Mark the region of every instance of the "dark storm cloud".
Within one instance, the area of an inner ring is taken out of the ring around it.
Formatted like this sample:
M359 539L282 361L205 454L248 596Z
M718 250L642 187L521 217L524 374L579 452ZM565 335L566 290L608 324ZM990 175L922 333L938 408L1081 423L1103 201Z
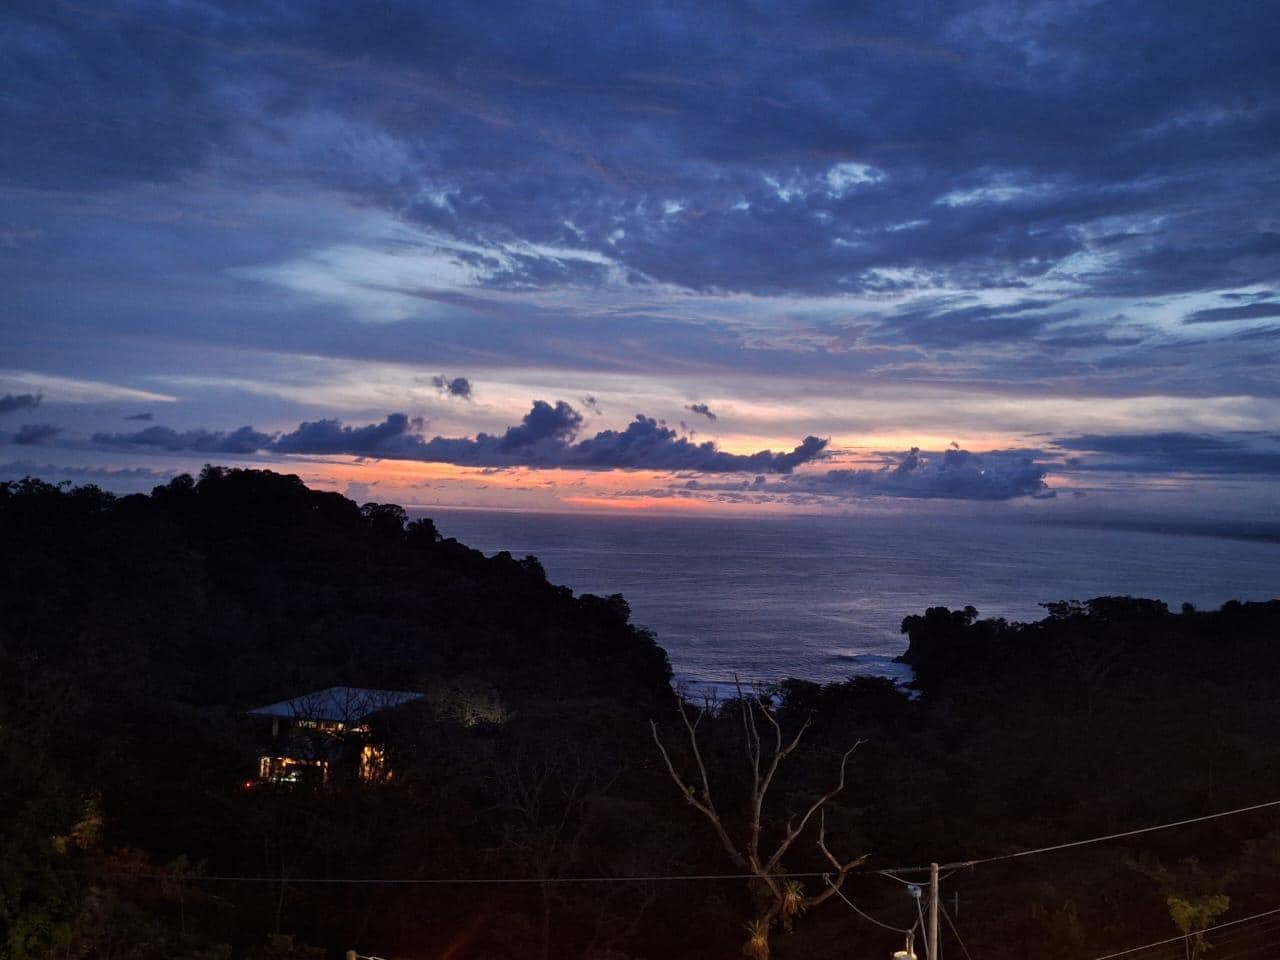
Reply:
M1280 273L1280 233L1267 229L1249 229L1250 213L1233 207L1227 216L1220 211L1216 217L1171 218L1159 236L1120 240L1113 248L1118 267L1095 281L1094 285L1099 293L1145 297L1244 286L1273 281Z
M562 400L552 404L538 399L523 419L500 434L478 433L474 438L424 437L426 421L393 412L381 423L350 427L333 418L303 423L294 431L273 437L246 426L232 433L197 430L181 433L155 426L135 434L96 434L93 441L110 446L151 446L171 450L187 449L203 452L249 453L261 450L284 454L336 454L450 463L467 466L496 467L527 466L544 468L686 470L715 473L747 471L784 474L822 457L828 441L810 436L790 452L761 451L747 455L722 452L713 442L696 443L654 419L639 415L622 430L605 430L579 440L577 434L584 420L580 413Z
M596 468L615 467L666 470L690 470L715 473L744 472L789 473L797 467L822 457L827 444L826 440L810 436L789 453L762 451L748 455L725 453L710 441L696 443L651 418L638 415L623 431L603 431L570 447L566 452L567 462L563 465Z
M1280 113L1276 22L1264 3L1177 1L1156 17L1137 0L1109 5L1105 17L1082 5L938 5L921 1L854 9L834 4L791 9L785 18L748 6L710 10L698 2L629 11L624 29L607 3L573 9L516 4L388 3L369 11L334 3L248 3L217 11L196 5L144 5L106 12L30 2L9 7L4 121L12 142L0 170L17 182L59 187L128 180L153 183L202 169L214 158L252 161L259 181L309 180L479 247L456 256L491 266L486 282L501 288L600 282L610 268L597 260L555 257L519 243L589 249L610 257L625 271L702 290L837 292L949 278L980 286L1024 284L1072 253L1108 248L1116 255L1094 282L1118 290L1208 289L1275 272L1277 254L1256 197L1274 184ZM1109 248L1089 223L1111 217L1126 240ZM924 271L919 281L879 275L886 268ZM519 241L502 258L487 252L499 239ZM1152 217L1192 206L1213 215Z
M940 452L925 452L913 447L909 452L888 458L889 462L879 469L841 469L796 478L787 482L786 491L812 493L829 496L882 496L925 499L1006 500L1022 497L1053 495L1044 482L1048 467L1031 455L1018 451L995 451L979 454L956 448Z
M711 410L707 404L703 403L695 403L686 406L685 409L702 416L713 422L718 419L717 415Z
M1274 437L1247 435L1220 436L1185 432L1164 432L1143 434L1087 435L1057 439L1053 442L1062 449L1097 454L1102 457L1082 457L1071 462L1074 469L1117 470L1139 473L1166 473L1241 474L1280 476L1280 442Z
M432 376L431 382L434 387L446 396L470 400L472 396L473 389L470 381L465 377L449 378L443 375Z
M21 0L7 6L3 18L6 55L5 83L8 93L0 110L8 135L8 146L0 155L0 174L38 186L58 187L116 181L145 181L166 178L199 165L230 134L235 96L224 88L238 59L234 50L216 48L219 17L212 11L150 4L129 10L92 7L78 8Z
M244 383L294 380L318 358L417 364L419 371L503 370L506 382L563 370L566 390L613 389L625 397L659 369L690 392L766 374L808 396L820 381L864 388L925 380L1058 396L1276 395L1275 329L1238 329L1273 315L1238 289L1277 289L1280 253L1271 198L1280 192L1280 23L1264 3L1175 0L1159 10L1133 0L1104 5L933 2L769 7L679 1L658 6L382 2L375 12L334 0L93 6L18 0L0 10L1 258L5 368L153 389L166 375ZM426 439L405 423L346 426L320 405L289 414L294 446L416 456L504 464L515 456L471 437ZM643 417L592 449L600 461L703 462L720 454ZM171 432L106 434L103 443L157 449L270 448L270 437ZM567 459L575 441L547 439L524 462ZM278 370L246 376L249 359L211 359L229 346L241 357L279 357ZM993 409L981 426L1007 430L1011 415ZM205 405L228 399L234 387L189 398ZM205 412L194 423L244 422ZM1205 292L1191 307L1170 297ZM1195 310L1177 331L1166 319ZM159 403L134 394L130 409Z
M273 440L273 436L255 430L248 425L229 432L198 429L181 432L162 426L154 426L134 433L95 433L92 438L95 443L115 447L153 447L171 451L187 450L205 453L248 454L267 448Z
M1280 302L1260 302L1228 307L1201 309L1184 317L1184 323L1193 324L1280 317Z
M35 445L56 436L62 432L62 428L48 424L29 424L21 427L12 439L12 443L22 445Z
M496 442L496 449L502 453L510 453L519 450L528 450L549 444L560 446L566 445L576 434L583 421L582 415L564 401L557 401L554 406L544 401L535 401L531 409L519 425L510 427ZM479 438L492 439L480 433Z
M295 431L281 435L271 446L276 452L316 454L342 453L363 456L391 456L415 449L420 442L416 432L425 426L425 421L420 418L410 418L402 413L393 413L381 423L357 427L345 426L337 418L301 423Z
M7 393L0 397L0 415L37 407L41 403L42 395L38 394L11 394Z
M345 453L489 467L530 466L543 468L689 470L708 472L757 471L784 473L821 456L825 441L810 437L789 454L764 451L748 455L725 453L710 442L695 443L653 419L639 415L622 431L606 430L574 443L583 416L565 402L536 401L521 422L500 434L479 433L475 438L421 437L420 427L402 414L393 414L382 424L365 427L344 427L333 421L303 425L297 433L284 435L273 447L279 453Z

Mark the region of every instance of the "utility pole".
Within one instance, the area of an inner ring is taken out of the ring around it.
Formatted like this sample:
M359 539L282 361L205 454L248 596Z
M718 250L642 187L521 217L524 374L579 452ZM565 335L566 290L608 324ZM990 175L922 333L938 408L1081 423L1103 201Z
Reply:
M940 891L939 886L939 865L933 861L930 865L930 886L929 909L927 936L927 954L928 960L940 960L938 949L939 940L938 935L938 918Z

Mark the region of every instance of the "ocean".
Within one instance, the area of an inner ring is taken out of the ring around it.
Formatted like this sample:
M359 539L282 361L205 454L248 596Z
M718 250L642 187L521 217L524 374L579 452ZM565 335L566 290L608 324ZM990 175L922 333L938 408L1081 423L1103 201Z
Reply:
M573 515L439 509L428 511L441 533L489 554L502 550L539 557L550 580L580 593L623 594L631 606L633 622L653 630L670 657L677 680L690 686L722 684L734 677L767 683L791 676L829 683L855 675L905 676L905 668L892 662L906 647L901 620L932 606L975 606L983 616L1032 621L1044 615L1039 603L1113 595L1139 596L1165 600L1175 611L1184 602L1211 609L1228 600L1264 600L1280 596L1280 543L1221 537L935 516L881 515L854 518Z

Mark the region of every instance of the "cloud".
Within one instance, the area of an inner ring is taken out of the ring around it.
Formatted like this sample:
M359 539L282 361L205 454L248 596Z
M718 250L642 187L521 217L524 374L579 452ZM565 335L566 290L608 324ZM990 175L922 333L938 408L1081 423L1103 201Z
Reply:
M714 422L718 419L717 415L711 410L707 404L703 403L693 403L684 408L696 414L706 417L709 420Z
M144 412L125 416L124 419L130 421L151 421L153 418L153 414L149 412Z
M390 414L382 423L358 427L345 426L335 419L302 424L297 431L280 437L272 449L282 453L337 453L483 466L562 466L558 461L582 421L581 415L565 402L559 400L554 406L540 400L535 402L520 424L510 427L501 436L480 432L475 438L449 438L437 436L429 440L421 436L426 424L421 418L411 419L403 413Z
M696 443L651 418L639 415L622 431L603 431L564 450L565 465L598 468L614 467L714 472L790 473L797 467L821 458L829 441L812 436L807 437L789 453L762 451L752 454L733 454L722 451L711 441Z
M597 415L601 415L602 411L597 398L593 395L588 394L581 398L582 405L588 410Z
M38 407L42 400L42 394L11 394L7 393L0 397L0 414L5 414Z
M284 453L321 454L342 453L363 456L391 457L412 452L420 446L421 441L416 432L426 425L422 418L411 419L403 413L393 413L381 423L357 427L345 426L336 418L301 423L295 431L283 434L270 445L274 451Z
M269 447L274 437L247 426L228 432L198 429L181 432L162 426L154 426L135 433L95 433L92 438L95 443L117 447L155 447L170 451L187 450L205 453L250 454Z
M696 478L688 479L679 489L704 492L728 492L763 491L768 488L768 478L761 474L749 480L745 479L725 482L719 481L710 482Z
M1073 319L1077 316L1076 311L1067 309L1046 310L1057 302L1046 299L1023 299L1010 304L996 306L980 304L957 306L954 300L947 299L935 302L926 302L894 313L884 318L875 338L891 342L908 343L936 347L957 347L974 344L990 344L1005 341L1029 340L1046 330L1049 325Z
M465 377L448 378L443 375L438 375L431 378L431 382L443 395L467 400L471 400L473 390L471 382Z
M1241 288L1274 281L1280 256L1280 232L1261 225L1253 227L1249 212L1232 208L1230 214L1219 211L1212 215L1170 217L1158 237L1123 238L1112 247L1112 269L1093 279L1092 286L1097 293L1145 297L1230 288ZM1240 220L1233 228L1231 219Z
M204 452L248 453L263 450L285 454L333 454L452 463L467 466L494 467L526 466L543 468L685 470L714 473L743 472L788 474L799 466L822 458L828 441L810 435L789 452L759 451L748 455L721 451L714 442L696 443L655 419L640 414L622 430L605 430L578 441L577 436L584 416L567 403L536 400L523 419L500 434L479 433L473 438L423 437L427 421L400 413L389 414L383 422L353 427L333 418L301 423L296 430L274 437L246 426L230 433L196 430L179 433L164 427L151 427L134 434L95 434L95 442L111 446L151 446L171 450L189 449Z
M904 454L895 455L880 469L839 469L793 479L786 483L786 490L832 496L882 496L908 498L996 501L1051 494L1044 480L1047 466L1021 451L993 451L979 454L956 448L940 452L927 452L912 448Z
M537 400L518 426L509 427L505 433L497 442L497 450L503 453L528 450L552 444L559 446L566 445L575 435L583 420L582 416L565 401L557 401L554 406L543 401Z
M718 473L740 471L786 473L821 456L827 442L811 436L789 453L762 451L752 454L733 454L720 450L713 442L695 443L654 419L639 414L624 430L605 430L574 443L584 417L564 400L551 404L538 399L519 424L496 436L481 432L474 439L437 437L428 440L413 432L419 428L403 414L393 414L382 424L369 427L339 427L336 421L325 421L323 445L298 443L294 435L282 436L273 449L283 452L341 452L488 467L528 466L545 468L687 470Z
M62 428L47 424L29 424L21 427L19 431L12 437L12 443L22 445L35 445L56 436L62 432Z
M1052 13L962 5L941 10L923 0L860 9L809 6L759 44L760 15L749 7L724 11L712 25L694 1L634 14L623 37L607 14L555 25L555 44L541 42L551 27L533 10L509 5L496 20L462 4L406 5L372 26L347 9L253 4L216 14L196 4L95 16L15 13L4 119L17 138L2 171L21 182L52 186L175 181L217 159L243 162L257 180L308 181L367 206L399 212L457 243L457 264L499 286L598 281L613 269L700 289L838 291L861 287L877 268L978 272L990 282L1018 282L1096 244L1096 222L1185 207L1236 211L1214 223L1147 217L1144 231L1160 251L1192 248L1267 220L1253 201L1275 154L1273 30L1262 4L1221 11L1183 0L1171 17L1151 18L1132 7L1099 24L1086 8L1064 4ZM280 38L270 58L252 54L263 35Z
M1211 323L1241 320L1280 317L1280 302L1258 302L1229 307L1202 309L1185 316L1183 322L1189 324Z
M141 491L148 490L157 483L166 482L176 475L176 471L159 471L144 467L114 468L90 466L74 466L46 463L42 464L29 460L16 460L0 464L0 481L21 479L30 476L52 481L66 480L78 483L94 483L113 491Z
M678 388L770 371L794 404L833 383L874 405L877 386L956 381L1005 398L1031 384L1062 399L1166 396L1174 383L1200 394L1271 396L1276 388L1275 329L1240 335L1217 320L1260 318L1264 305L1231 301L1235 284L1276 287L1280 246L1269 204L1279 163L1280 69L1269 5L1174 2L1168 17L1123 4L1100 19L1090 4L817 4L772 21L751 4L707 10L694 0L635 10L621 30L615 13L549 20L535 5L395 4L373 21L354 7L285 3L126 5L107 13L71 4L24 4L8 12L0 118L14 145L0 156L7 229L24 238L6 259L5 285L15 309L5 332L7 365L57 367L153 385L167 375L220 373L269 352L280 383L317 357L415 363L425 369L492 371L496 381L545 383L546 370L599 388L631 378L614 396L652 396ZM1025 414L1013 403L987 404L983 430L1021 430ZM858 342L832 347L831 326L844 320L868 329ZM5 387L72 398L52 383L14 377ZM1203 295L1181 328L1179 290ZM356 322L371 311L390 321L376 333ZM1159 340L1201 338L1175 357ZM191 402L244 402L212 391ZM312 419L367 405L309 411ZM133 410L157 402L134 394Z
M936 499L978 501L1005 501L1019 498L1052 499L1057 493L1044 482L1049 466L1040 460L1041 451L997 450L974 454L955 445L946 451L928 452L915 448L900 454L884 454L885 465L874 469L838 469L785 476L771 482L763 473L749 480L708 480L695 477L665 488L624 491L621 496L704 498L746 503L781 503L813 505L878 498L913 500Z
M1084 435L1057 439L1053 443L1066 450L1087 452L1102 455L1102 459L1081 458L1071 464L1074 469L1091 470L1118 470L1137 473L1164 473L1179 472L1213 474L1242 474L1280 477L1280 440L1271 436L1248 435L1228 437L1186 432L1163 432L1142 434Z

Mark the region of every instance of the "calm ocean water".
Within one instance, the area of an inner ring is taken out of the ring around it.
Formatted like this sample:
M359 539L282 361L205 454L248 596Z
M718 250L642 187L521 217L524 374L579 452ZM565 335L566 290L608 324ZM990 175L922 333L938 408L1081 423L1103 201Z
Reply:
M1019 620L1040 619L1039 602L1128 594L1165 600L1175 609L1185 601L1209 609L1231 599L1260 600L1280 596L1280 544L1211 537L917 516L879 516L864 518L704 518L637 516L587 516L431 510L440 532L489 554L508 549L514 556L537 555L551 580L581 592L625 595L636 623L656 631L679 679L695 683L723 681L733 676L766 681L792 676L828 682L857 674L902 675L892 660L906 648L898 627L904 617L934 605L978 607L982 615Z

